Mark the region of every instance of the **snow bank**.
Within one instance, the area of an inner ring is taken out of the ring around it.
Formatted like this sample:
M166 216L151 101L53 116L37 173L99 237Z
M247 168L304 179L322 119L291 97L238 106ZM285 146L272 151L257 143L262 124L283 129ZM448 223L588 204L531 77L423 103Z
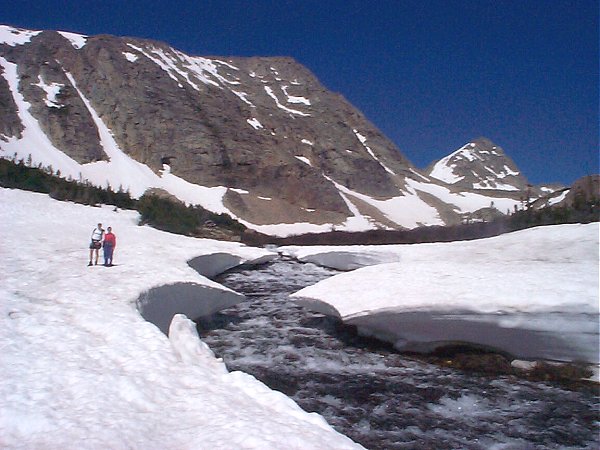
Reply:
M395 249L390 250L391 247L382 245L378 246L360 246L311 246L307 247L297 246L283 246L278 249L280 253L294 258L302 262L313 263L322 266L345 271L354 270L362 267L391 262L400 262L400 253Z
M194 318L212 314L218 311L237 304L245 299L243 295L223 289L189 283L176 283L170 285L155 287L142 294L137 302L138 309L143 318L155 325L162 331L167 334L172 318L179 313Z
M176 291L194 285L197 291L232 292L197 273L186 261L201 255L229 253L242 261L259 260L270 253L264 250L247 248L238 244L188 238L137 226L137 213L54 201L45 195L0 188L0 234L2 241L0 264L0 341L2 345L0 364L0 446L4 448L219 449L241 448L254 449L361 448L329 427L320 416L304 412L290 399L269 389L249 375L229 372L197 338L193 324L181 315L174 315L168 339L156 326L144 320L136 310L136 302L142 294L169 285ZM92 228L99 222L112 227L117 237L114 267L87 266L87 247ZM207 303L201 296L195 299L197 304Z
M238 255L233 255L230 253L219 252L206 255L201 255L188 261L189 265L202 275L210 278L242 264L256 265L266 263L274 259L276 255L272 253L268 252L257 257L252 258L248 257L244 258ZM251 252L255 252L254 248Z
M463 341L494 347L522 358L541 358L598 362L599 323L598 284L598 223L583 225L566 225L536 228L478 241L388 246L379 262L385 262L395 253L400 262L376 265L341 274L304 289L292 295L301 303L323 312L334 309L343 320L358 325L365 332L394 342L399 349L428 350L446 342ZM313 262L326 261L329 254L339 255L339 247L287 251L306 259L308 254ZM376 258L382 247L346 247L343 252L354 253L348 260Z

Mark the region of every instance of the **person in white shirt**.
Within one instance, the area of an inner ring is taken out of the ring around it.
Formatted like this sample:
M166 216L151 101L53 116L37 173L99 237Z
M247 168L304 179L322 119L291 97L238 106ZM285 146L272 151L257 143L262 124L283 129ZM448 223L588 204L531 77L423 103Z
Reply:
M104 234L104 230L101 223L98 223L97 227L92 231L91 238L90 246L89 247L90 251L89 258L89 262L88 266L92 266L93 254L95 250L95 265L99 264L98 263L99 255L99 250L102 246L102 242Z

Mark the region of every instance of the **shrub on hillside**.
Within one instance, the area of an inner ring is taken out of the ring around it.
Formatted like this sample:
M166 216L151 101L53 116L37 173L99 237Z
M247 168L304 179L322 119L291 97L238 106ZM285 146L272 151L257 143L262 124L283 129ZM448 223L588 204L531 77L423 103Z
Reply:
M202 229L208 225L227 229L238 234L242 234L246 227L225 214L214 214L198 206L187 206L176 200L159 196L154 194L145 194L138 200L137 209L141 214L140 224L148 224L159 229L175 233L193 236L197 236L202 234Z
M13 188L45 193L58 200L69 201L88 205L111 204L123 209L134 209L136 201L129 194L121 189L115 193L109 185L105 190L87 183L81 183L71 180L67 180L60 177L60 172L54 173L53 168L30 167L24 160L17 161L0 158L0 186L9 188Z

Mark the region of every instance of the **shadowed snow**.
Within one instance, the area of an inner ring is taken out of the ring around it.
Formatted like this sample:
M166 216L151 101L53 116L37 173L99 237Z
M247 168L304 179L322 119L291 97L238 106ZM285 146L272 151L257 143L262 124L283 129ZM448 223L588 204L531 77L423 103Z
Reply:
M386 336L400 348L429 348L440 342L457 340L493 346L517 356L598 362L598 223L541 227L477 241L428 244L363 247L283 248L285 252L306 261L342 267L341 256L345 257L347 268L371 260L374 265L336 276L296 292L291 296L303 304L323 312L322 303L328 303L345 320L361 326L366 333ZM382 264L376 262L388 262L394 253L399 262Z

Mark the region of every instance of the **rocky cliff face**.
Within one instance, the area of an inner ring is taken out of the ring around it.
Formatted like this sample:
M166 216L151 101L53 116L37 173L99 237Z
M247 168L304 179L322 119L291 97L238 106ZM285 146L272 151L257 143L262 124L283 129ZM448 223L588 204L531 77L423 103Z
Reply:
M35 160L102 185L107 180L131 188L138 186L166 189L183 200L236 216L248 225L267 232L273 230L263 225L309 223L303 231L318 231L335 227L344 229L397 228L457 222L465 211L478 209L490 202L483 197L473 197L474 204L464 204L460 191L503 190L501 196L510 204L527 184L512 162L487 140L475 141L476 149L463 148L442 164L452 169L452 179L441 177L439 164L428 175L418 171L382 133L340 95L326 90L312 73L291 58L207 58L187 55L160 42L109 36L90 37L52 31L35 32L2 26L0 30L0 146L3 156L35 154ZM199 187L219 194L218 207L203 194L189 194ZM475 175L469 165L472 155L482 159ZM487 152L495 157L487 159L482 156Z
M566 207L580 206L585 203L594 202L597 204L600 199L600 175L589 175L591 176L586 176L579 179L573 184L562 202L557 205L562 206L568 206Z

